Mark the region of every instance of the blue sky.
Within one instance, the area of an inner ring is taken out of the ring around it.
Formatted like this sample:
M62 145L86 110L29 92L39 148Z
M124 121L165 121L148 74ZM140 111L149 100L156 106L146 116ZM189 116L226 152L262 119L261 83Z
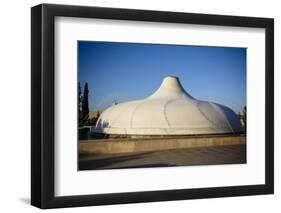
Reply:
M231 108L236 112L241 111L243 106L246 105L246 48L236 48L214 47L171 45L104 42L94 42L78 41L78 77L83 90L84 83L88 81L90 111L103 110L115 102L119 103L132 100L145 98L158 89L164 77L170 75L179 77L180 81L187 92L195 98L214 102L222 104Z

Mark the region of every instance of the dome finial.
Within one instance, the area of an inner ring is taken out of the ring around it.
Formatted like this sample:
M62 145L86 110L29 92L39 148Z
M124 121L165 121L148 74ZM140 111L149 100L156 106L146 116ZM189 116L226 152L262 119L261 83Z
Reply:
M160 86L156 92L149 97L150 98L180 98L184 96L184 97L188 98L192 98L184 89L180 82L179 78L176 76L166 76L163 80Z
M161 85L160 88L171 90L173 90L184 91L183 87L182 87L178 77L174 76L166 76L163 80Z

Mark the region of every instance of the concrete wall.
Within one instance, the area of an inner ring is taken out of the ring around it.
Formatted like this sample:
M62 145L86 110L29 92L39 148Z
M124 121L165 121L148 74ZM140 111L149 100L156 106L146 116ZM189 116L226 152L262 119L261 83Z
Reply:
M156 151L174 149L192 148L199 147L220 146L224 145L245 144L246 142L246 137L243 135L236 136L213 136L195 137L197 136L189 137L182 137L159 139L160 138L154 139L114 139L92 140L79 141L79 154L107 154L128 153L137 152Z

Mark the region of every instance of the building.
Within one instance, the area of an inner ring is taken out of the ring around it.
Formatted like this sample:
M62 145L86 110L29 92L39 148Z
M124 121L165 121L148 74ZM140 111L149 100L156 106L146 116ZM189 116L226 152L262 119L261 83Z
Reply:
M222 134L237 133L241 132L241 125L238 116L228 107L215 103L195 99L185 91L177 77L169 76L163 79L163 81L159 89L153 94L145 99L126 102L114 105L106 109L100 116L95 127L91 129L92 132L112 135L186 135L211 134Z

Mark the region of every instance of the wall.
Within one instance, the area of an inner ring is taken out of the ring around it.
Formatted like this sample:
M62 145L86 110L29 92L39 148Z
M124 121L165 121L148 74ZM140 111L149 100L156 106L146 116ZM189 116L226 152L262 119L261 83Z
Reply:
M1 69L0 87L1 95L1 132L0 136L1 146L0 153L1 171L0 194L1 205L0 206L1 212L39 212L39 210L28 205L30 193L30 83L30 7L42 2L36 0L22 1L1 1L1 31L0 35ZM79 208L52 210L49 212L91 212L95 211L102 212L150 212L153 210L155 212L226 212L230 213L245 212L277 212L280 207L281 173L280 164L281 160L280 131L281 125L280 121L281 103L281 85L280 64L279 60L281 51L280 41L281 33L281 17L279 1L274 1L270 0L264 1L248 1L242 0L230 1L218 0L206 1L198 0L190 1L186 0L154 1L137 0L133 1L128 0L120 1L109 0L105 1L82 0L78 1L72 0L60 0L54 1L45 0L46 3L76 4L87 5L144 9L164 10L234 15L275 17L275 67L276 73L275 80L276 84L275 105L275 125L276 131L275 140L276 195L273 195L196 200L188 201L181 201L141 204L137 204Z
M172 137L164 139L154 138L149 139L147 138L143 139L139 138L126 140L127 139L115 139L95 140L79 141L79 154L113 154L141 152L154 151L165 150L178 149L182 149L204 147L209 147L229 145L246 144L246 136L228 136L209 136L191 137L193 136L185 137Z

